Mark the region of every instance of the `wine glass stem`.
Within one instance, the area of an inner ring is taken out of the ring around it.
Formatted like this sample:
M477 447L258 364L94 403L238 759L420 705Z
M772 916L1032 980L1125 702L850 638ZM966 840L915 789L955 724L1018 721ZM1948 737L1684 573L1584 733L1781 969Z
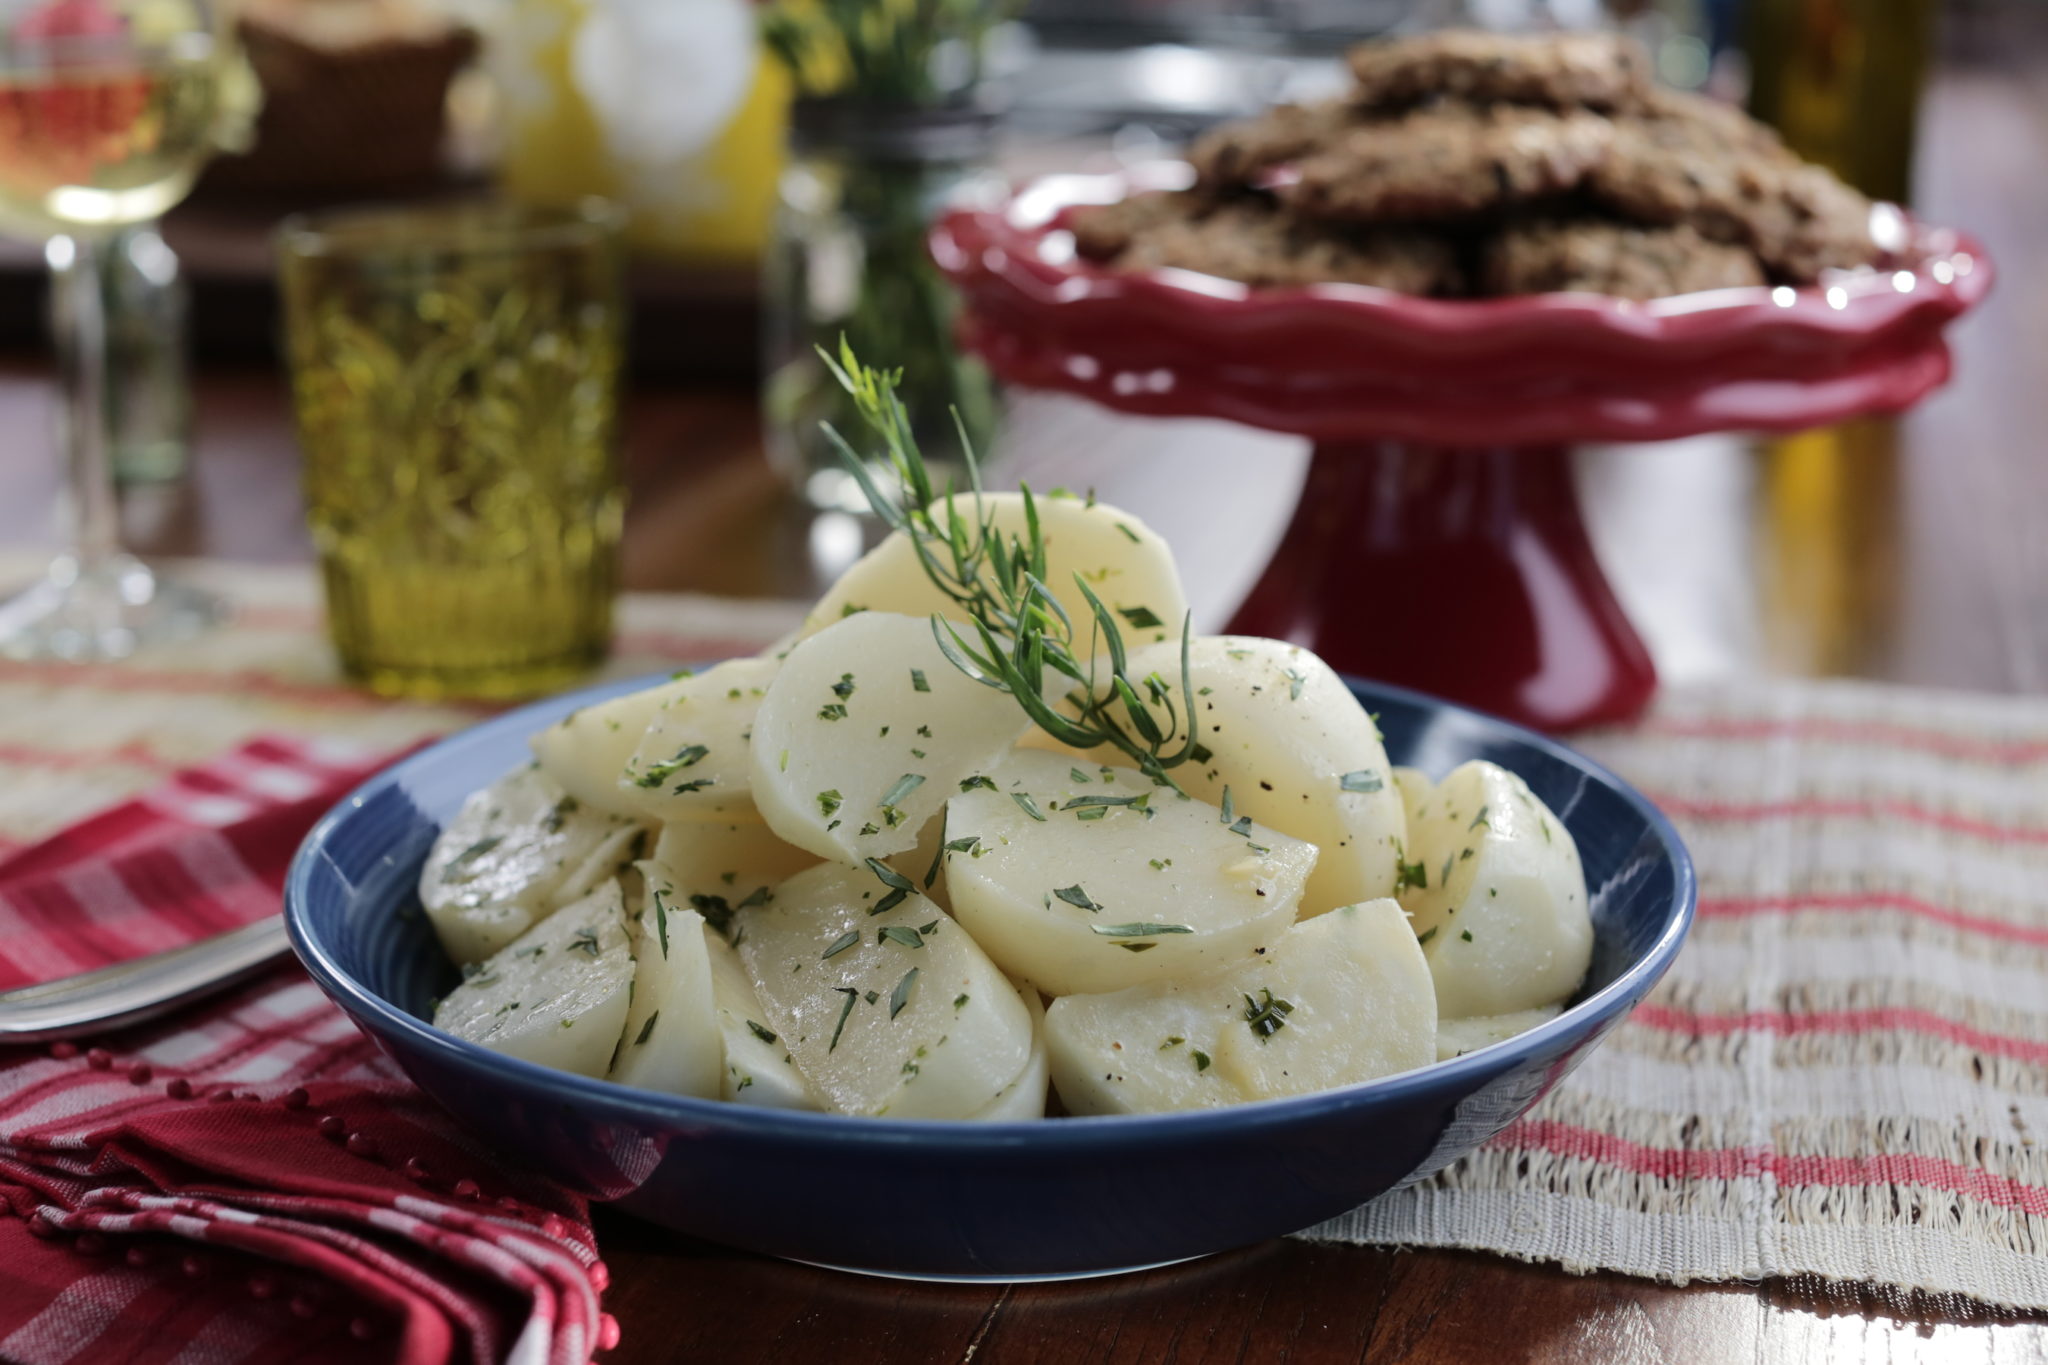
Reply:
M52 323L62 391L61 426L65 451L70 541L81 578L92 578L108 568L120 550L119 514L110 454L106 396L107 370L107 327L100 245L89 232L52 238L46 254L52 273Z

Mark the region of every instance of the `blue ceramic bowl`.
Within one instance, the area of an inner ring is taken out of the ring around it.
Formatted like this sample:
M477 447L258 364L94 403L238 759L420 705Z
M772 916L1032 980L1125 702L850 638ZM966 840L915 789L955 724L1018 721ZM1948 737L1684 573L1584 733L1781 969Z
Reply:
M1468 758L1487 758L1521 774L1568 826L1584 858L1596 935L1590 975L1576 1003L1554 1020L1501 1044L1407 1074L1317 1094L1196 1113L997 1124L869 1119L767 1110L627 1089L501 1056L433 1029L428 1003L455 980L417 903L414 884L433 839L469 794L528 758L526 737L573 709L645 683L596 688L516 710L410 757L359 788L313 829L290 870L285 907L294 948L322 988L462 1125L505 1155L588 1195L693 1236L773 1255L884 1274L1011 1279L1084 1274L1170 1262L1239 1246L1316 1223L1448 1164L1517 1118L1629 1012L1668 968L1692 919L1696 892L1690 860L1672 826L1642 797L1598 765L1526 729L1400 689L1353 681L1355 695L1378 715L1392 759L1439 775Z

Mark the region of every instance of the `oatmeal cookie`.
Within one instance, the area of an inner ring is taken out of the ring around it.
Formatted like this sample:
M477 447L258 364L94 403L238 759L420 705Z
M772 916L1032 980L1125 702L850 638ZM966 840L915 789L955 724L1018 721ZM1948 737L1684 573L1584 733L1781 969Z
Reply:
M1100 262L1111 261L1128 248L1138 235L1165 224L1198 217L1212 206L1207 199L1184 191L1154 191L1136 194L1111 204L1079 206L1070 213L1066 224L1075 237L1076 251L1083 258Z
M1792 283L1811 283L1826 269L1845 269L1876 264L1883 254L1871 232L1871 202L1819 165L1801 164L1763 174L1746 216L1752 246L1760 258L1780 277Z
M1606 157L1612 130L1607 119L1583 112L1563 114L1519 108L1448 104L1417 110L1400 118L1358 126L1296 164L1297 180L1279 190L1284 200L1302 216L1351 221L1429 221L1479 214L1511 204L1570 192Z
M1255 117L1219 125L1195 140L1188 155L1197 172L1198 183L1215 191L1245 187L1266 170L1298 159L1333 140L1358 121L1358 112L1345 102L1333 100L1309 105L1281 104Z
M1640 106L1651 88L1647 55L1633 42L1612 34L1584 33L1514 36L1472 31L1447 31L1396 41L1369 43L1353 48L1347 58L1357 84L1356 102L1367 108L1397 108L1437 98L1550 106L1559 109L1631 110Z
M1247 200L1220 205L1204 216L1156 223L1138 232L1113 264L1125 270L1176 268L1233 279L1255 287L1299 286L1320 283L1358 283L1419 295L1455 293L1462 284L1453 247L1436 236L1393 229L1348 230L1296 221L1268 204Z
M1654 109L1644 117L1615 119L1609 154L1587 175L1587 188L1596 199L1635 221L1663 225L1688 224L1714 240L1747 245L1780 278L1805 284L1826 268L1843 268L1875 262L1879 253L1869 231L1870 202L1822 168L1804 163L1784 147L1772 132L1733 109L1699 97L1660 91Z
M1710 240L1690 226L1642 227L1584 218L1580 220L1533 220L1508 225L1486 243L1481 266L1481 293L1511 295L1564 291L1588 292L1641 300L1711 289L1766 284L1764 272L1746 248Z

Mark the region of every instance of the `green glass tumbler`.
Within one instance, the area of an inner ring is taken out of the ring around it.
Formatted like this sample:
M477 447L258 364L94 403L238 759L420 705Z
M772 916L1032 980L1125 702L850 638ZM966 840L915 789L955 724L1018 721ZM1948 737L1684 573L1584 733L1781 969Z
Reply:
M347 675L383 695L507 699L559 689L601 660L609 647L623 509L617 434L623 339L621 214L594 202L563 210L525 209L486 204L349 212L290 219L278 231L284 327L304 470L307 517L324 576L330 628Z

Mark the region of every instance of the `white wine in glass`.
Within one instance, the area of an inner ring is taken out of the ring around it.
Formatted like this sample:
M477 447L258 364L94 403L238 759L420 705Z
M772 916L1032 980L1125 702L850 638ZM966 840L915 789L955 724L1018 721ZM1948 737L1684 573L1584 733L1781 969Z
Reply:
M221 58L216 9L208 0L0 0L0 232L40 234L53 275L52 313L59 364L71 545L34 585L0 602L0 655L84 660L120 657L149 642L191 634L215 618L217 603L207 594L159 578L121 548L108 436L106 388L107 329L99 258L103 238L114 229L154 219L185 196L214 144Z

